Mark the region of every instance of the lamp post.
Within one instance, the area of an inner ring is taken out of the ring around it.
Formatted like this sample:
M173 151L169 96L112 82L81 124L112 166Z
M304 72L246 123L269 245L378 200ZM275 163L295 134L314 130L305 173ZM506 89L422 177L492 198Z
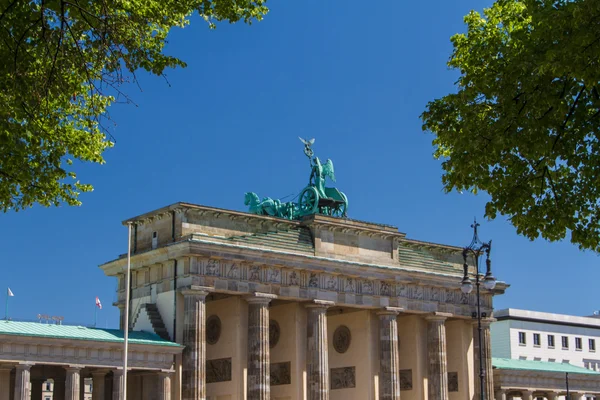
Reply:
M482 329L481 320L486 317L485 312L482 316L480 302L480 286L482 282L485 289L492 290L496 287L496 280L491 272L491 264L490 255L492 242L483 242L479 239L477 229L479 225L475 220L471 227L474 231L472 241L468 246L464 248L462 254L464 262L463 266L464 270L464 276L461 285L461 291L466 294L472 293L473 288L473 284L469 275L467 259L470 255L474 259L475 265L475 280L477 303L477 312L473 314L473 318L477 318L478 324L479 352L480 399L485 400L485 371L483 361ZM479 259L485 253L486 255L486 273L481 282L479 268Z

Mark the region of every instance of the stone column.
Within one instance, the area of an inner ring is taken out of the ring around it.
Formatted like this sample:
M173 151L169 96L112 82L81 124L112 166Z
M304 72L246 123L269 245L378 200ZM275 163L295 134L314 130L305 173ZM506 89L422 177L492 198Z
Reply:
M205 329L206 317L205 302L208 292L197 286L193 286L180 292L184 295L184 318L183 345L185 346L182 357L182 400L206 400L206 352Z
M558 393L552 392L548 392L547 395L548 400L557 400L558 398Z
M447 355L445 321L450 314L440 313L436 313L426 317L428 330L427 342L428 354L428 400L448 400Z
M506 390L502 389L500 389L496 391L495 396L495 400L507 400L507 397Z
M521 391L522 396L522 400L534 400L533 395L533 391L528 390L525 390Z
M105 385L106 371L95 371L91 373L92 377L92 400L105 400Z
M65 400L80 400L80 367L65 367L66 372L65 389Z
M245 298L248 304L248 363L247 396L248 400L270 400L270 362L269 329L269 303L276 296L267 294L255 293L254 296Z
M160 372L158 375L158 387L157 400L171 400L171 372Z
M491 343L490 330L490 326L494 319L483 319L481 322L482 332L483 354L484 389L485 390L484 395L485 400L491 400L494 392ZM480 391L480 377L479 342L478 323L476 320L472 322L473 326L473 337L474 349L473 354L474 358L475 378L475 394L477 399L481 398Z
M313 304L307 305L308 310L307 321L307 350L306 361L307 359L308 400L329 400L329 393L330 385L329 377L328 354L327 319L326 310L335 303L329 301L315 300Z
M112 400L121 400L124 398L125 390L124 373L122 368L117 370L113 370L113 381Z
M30 400L30 391L31 387L30 376L30 372L31 364L17 364L16 367L15 383L14 394L14 400Z
M397 314L402 310L391 307L386 307L385 311L378 312L379 319L380 355L379 394L379 400L400 400L399 360L398 337Z
M10 374L13 367L10 365L0 365L0 400L12 400L10 393Z

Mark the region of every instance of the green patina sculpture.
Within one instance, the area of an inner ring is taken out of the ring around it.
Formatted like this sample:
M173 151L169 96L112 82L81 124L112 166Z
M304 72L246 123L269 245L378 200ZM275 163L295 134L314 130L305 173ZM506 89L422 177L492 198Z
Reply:
M312 146L315 140L305 140L300 138L304 145L304 152L310 161L311 172L308 185L300 192L297 202L283 202L266 197L261 200L257 194L252 192L246 192L244 204L249 206L249 212L260 215L267 215L289 219L299 219L307 215L318 214L339 217L347 217L348 200L346 196L336 188L324 187L327 176L335 183L333 162L328 159L323 165L318 157L314 157Z

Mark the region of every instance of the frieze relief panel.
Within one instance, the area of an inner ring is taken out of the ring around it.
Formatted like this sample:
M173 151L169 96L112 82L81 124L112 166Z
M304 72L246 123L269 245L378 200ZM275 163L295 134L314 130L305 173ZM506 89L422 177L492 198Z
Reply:
M220 382L231 381L232 363L232 358L224 358L220 359L208 360L206 362L206 383L213 383Z
M291 384L291 362L283 362L279 363L270 363L270 385L273 386L284 385Z
M331 390L341 389L356 388L356 371L354 366L350 367L334 368L330 369L330 386Z
M386 280L366 279L358 279L354 277L307 271L300 271L278 266L271 266L246 262L220 260L209 258L198 258L190 262L190 270L197 270L205 276L217 279L222 278L286 286L297 286L303 288L327 290L341 293L404 298L410 300L424 301L461 306L476 306L476 297L474 293L464 294L460 291L458 281L455 289L431 286L410 282L395 282ZM481 297L482 307L491 309L492 303L492 295L485 293ZM208 284L214 283L215 279L209 279L204 282Z

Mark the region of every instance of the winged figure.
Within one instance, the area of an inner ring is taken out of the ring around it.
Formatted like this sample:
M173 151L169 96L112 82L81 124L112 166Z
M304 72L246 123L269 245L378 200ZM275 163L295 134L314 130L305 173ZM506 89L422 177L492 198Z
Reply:
M333 163L329 158L323 166L323 175L324 177L329 176L330 179L334 182L336 181L334 173L334 168Z

